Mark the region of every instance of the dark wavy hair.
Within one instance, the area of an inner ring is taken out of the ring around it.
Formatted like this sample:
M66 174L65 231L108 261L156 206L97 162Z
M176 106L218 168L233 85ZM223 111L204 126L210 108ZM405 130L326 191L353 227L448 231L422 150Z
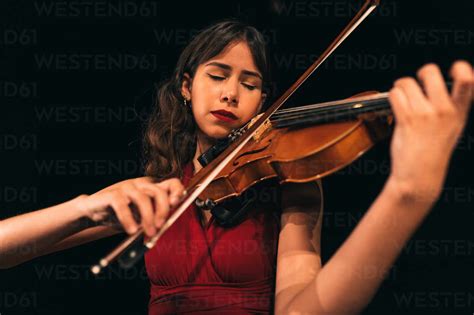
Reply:
M154 105L146 126L144 144L144 166L145 174L159 179L164 179L174 177L181 177L183 173L183 166L191 161L194 157L196 149L196 142L197 126L189 106L184 106L181 90L184 74L186 73L193 78L199 65L220 54L229 44L245 40L249 47L256 66L263 76L263 92L268 94L267 84L269 75L269 69L265 42L261 33L253 27L236 20L226 20L215 24L201 31L185 48L180 56L173 74L171 78L163 83L157 90Z

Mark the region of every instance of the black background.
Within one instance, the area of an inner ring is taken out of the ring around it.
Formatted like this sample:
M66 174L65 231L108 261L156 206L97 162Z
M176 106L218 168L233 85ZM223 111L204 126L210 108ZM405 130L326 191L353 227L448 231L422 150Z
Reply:
M272 56L274 96L281 94L323 50L355 13L359 1L219 1L120 2L96 1L99 5L78 1L18 1L3 1L0 5L0 78L1 114L0 137L1 219L62 202L83 193L91 193L116 181L140 175L140 145L142 121L149 108L153 84L166 78L171 72L179 54L194 32L211 23L229 17L237 17L257 26L266 36ZM366 90L387 91L398 77L415 74L418 68L428 62L438 63L446 74L452 61L460 58L474 61L474 1L392 1L386 0L346 41L289 101L290 106L344 98ZM402 251L401 255L373 300L364 314L472 314L474 310L474 241L472 226L474 221L472 173L473 143L472 117L455 152L443 194L430 215ZM122 238L114 237L43 257L8 270L0 271L0 314L146 314L148 295L148 283L142 264L127 273L114 267L96 280L87 269ZM325 180L325 216L322 246L323 261L327 261L349 234L381 189L389 171L389 141L385 141L348 168ZM125 58L139 62L114 66L85 63L86 58L106 60ZM103 8L118 8L119 12L106 13ZM76 65L75 58L84 58Z

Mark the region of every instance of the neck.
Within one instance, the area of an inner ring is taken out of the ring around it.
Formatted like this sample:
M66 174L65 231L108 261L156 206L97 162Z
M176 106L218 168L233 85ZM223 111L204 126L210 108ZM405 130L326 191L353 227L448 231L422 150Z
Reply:
M206 151L212 146L216 143L216 139L209 137L206 135L200 130L198 130L197 135L197 144L195 156L194 155L193 161L195 172L195 173L199 171L202 167L198 160L199 156Z

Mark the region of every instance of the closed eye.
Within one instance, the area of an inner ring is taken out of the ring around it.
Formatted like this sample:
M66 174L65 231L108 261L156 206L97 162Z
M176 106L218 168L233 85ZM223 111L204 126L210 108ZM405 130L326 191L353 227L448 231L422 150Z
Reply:
M255 90L256 88L256 86L244 83L241 84L247 88L247 89L251 90Z
M222 81L226 79L226 77L219 76L208 73L206 74L213 80L218 81ZM257 87L253 85L246 83L242 83L243 86L249 90L255 90Z
M221 81L225 80L225 77L218 76L214 75L208 73L208 76L212 79L217 81Z

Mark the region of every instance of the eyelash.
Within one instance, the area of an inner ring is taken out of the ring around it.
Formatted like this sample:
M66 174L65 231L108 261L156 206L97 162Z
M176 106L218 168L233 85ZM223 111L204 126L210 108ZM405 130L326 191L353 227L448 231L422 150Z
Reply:
M214 80L218 81L222 81L226 78L225 77L217 76L209 74L208 75L209 77ZM251 85L243 83L241 84L244 86L249 90L251 90L251 91L256 89L256 86Z

